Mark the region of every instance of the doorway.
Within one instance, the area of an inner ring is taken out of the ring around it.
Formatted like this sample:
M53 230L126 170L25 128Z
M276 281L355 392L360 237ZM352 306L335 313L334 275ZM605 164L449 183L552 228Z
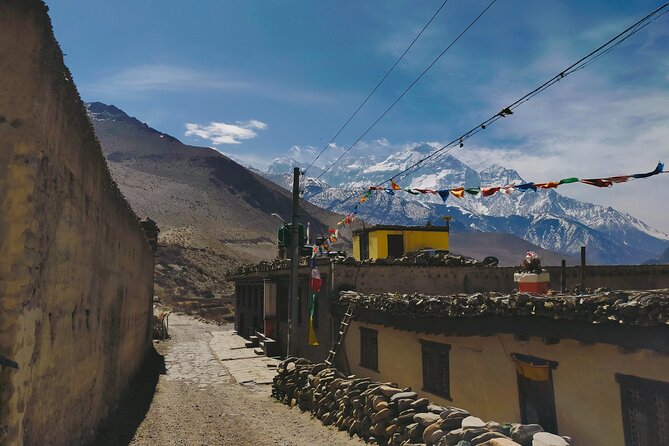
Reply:
M403 257L404 251L403 234L390 234L387 236L388 246L388 256L395 258Z

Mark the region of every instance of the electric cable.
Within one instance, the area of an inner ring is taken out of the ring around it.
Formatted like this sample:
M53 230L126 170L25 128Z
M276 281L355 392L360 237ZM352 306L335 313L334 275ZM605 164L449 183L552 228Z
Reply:
M605 43L581 58L539 86L532 90L480 124L459 136L393 176L376 187L382 185L401 176L404 178L408 175L415 172L423 167L425 162L440 154L446 153L456 147L463 147L463 142L486 128L500 119L513 114L513 110L525 103L571 74L585 68L614 49L633 35L669 11L660 12L669 6L669 1L656 9Z
M420 31L401 55L390 68L354 112L339 129L335 135L330 140L321 150L315 158L303 172L304 175L315 163L335 140L368 101L386 79L409 51L446 4L449 0L444 0L443 2Z
M668 13L669 1L657 8L597 48L581 58L539 86L524 95L497 113L471 129L399 172L383 182L374 187L379 187L400 177L405 178L410 174L419 170L425 166L425 162L441 154L447 153L455 147L463 147L464 141L484 130L490 125L501 119L513 114L513 110L525 103L574 72L579 71L583 69L608 53L651 23ZM343 203L359 194L355 192L339 202Z
M497 0L492 0L484 10L449 44L421 73L399 96L353 143L332 163L316 178L318 180L348 153L368 132L372 130L381 119L394 108L394 107L404 96L436 63L448 51L492 6Z

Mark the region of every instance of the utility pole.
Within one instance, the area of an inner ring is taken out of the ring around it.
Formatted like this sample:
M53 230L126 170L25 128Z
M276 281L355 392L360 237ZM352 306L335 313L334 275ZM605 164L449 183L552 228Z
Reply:
M291 261L290 268L289 290L288 303L288 323L287 344L286 355L290 357L292 322L292 303L298 299L298 277L299 255L299 188L300 169L296 166L293 171L294 179L293 177L292 206L291 241L290 250L290 257Z

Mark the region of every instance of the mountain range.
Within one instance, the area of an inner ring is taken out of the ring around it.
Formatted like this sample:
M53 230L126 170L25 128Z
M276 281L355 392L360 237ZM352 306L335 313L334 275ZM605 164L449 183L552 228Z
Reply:
M154 219L160 228L159 247L156 257L156 294L167 299L198 297L222 297L232 293L232 284L228 284L224 277L227 270L236 265L275 257L277 232L281 222L273 213L285 219L290 219L292 208L291 194L262 176L252 172L215 150L208 148L185 145L176 138L156 130L112 105L93 102L86 104L89 117L95 129L112 176L138 216ZM307 202L302 202L303 218L311 223L315 231L324 231L341 217Z
M508 195L499 193L489 197L469 196L459 199L452 196L444 203L439 196L429 195L414 196L401 192L391 195L379 191L358 207L358 216L370 224L388 223L413 225L431 222L438 225L443 216L450 216L452 232L489 233L504 233L511 234L545 249L569 256L577 255L581 246L586 246L589 262L604 264L639 263L656 257L669 246L669 235L655 229L630 215L611 208L580 201L564 196L553 189L536 191L516 192ZM359 196L372 185L380 184L410 166L435 149L432 145L426 143L382 157L374 156L347 156L323 175L323 170L309 169L312 176L303 180L304 198L314 204L339 213L351 213ZM477 171L448 153L434 160L430 160L425 168L396 179L401 186L412 188L445 189L462 186L467 187L518 184L526 182L517 172L496 164ZM262 174L285 188L289 179L286 167L300 164L288 158L276 158Z

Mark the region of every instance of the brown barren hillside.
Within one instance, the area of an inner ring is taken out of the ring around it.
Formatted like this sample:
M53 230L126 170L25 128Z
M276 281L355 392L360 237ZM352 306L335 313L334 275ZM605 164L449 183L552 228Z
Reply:
M160 227L159 248L156 260L156 295L169 301L190 301L201 298L224 298L232 293L232 285L225 281L224 274L231 266L276 257L276 236L280 221L270 214L275 213L288 220L291 215L291 197L288 191L240 165L213 149L185 145L175 138L160 132L129 116L116 107L94 102L87 105L89 115L101 144L111 172L120 189L139 216L153 218ZM302 201L302 222L310 222L315 232L325 232L326 226L337 221L338 216Z

